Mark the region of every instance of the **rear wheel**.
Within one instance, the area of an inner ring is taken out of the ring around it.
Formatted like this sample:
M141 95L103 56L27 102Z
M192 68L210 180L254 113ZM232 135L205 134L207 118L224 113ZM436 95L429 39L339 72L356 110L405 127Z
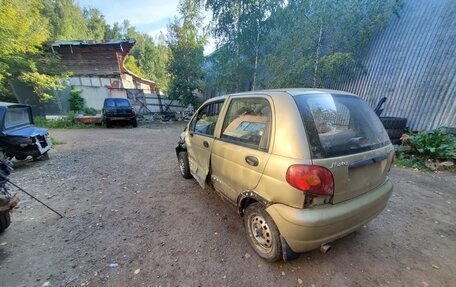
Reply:
M133 125L131 126L135 128L138 127L137 119L135 117L134 119L132 119L131 123Z
M27 157L28 156L22 155L17 155L14 157L18 160L25 160Z
M179 170L181 174L184 178L188 179L192 178L190 171L188 157L188 155L186 151L183 151L178 154L178 158Z
M1 212L0 215L0 233L2 233L5 229L9 227L10 223L10 215L9 211L5 212Z
M255 251L260 257L269 262L273 262L279 260L282 256L282 251L280 239L280 234L277 227L272 219L264 209L262 205L258 203L250 204L245 211L244 218L244 227L250 244Z

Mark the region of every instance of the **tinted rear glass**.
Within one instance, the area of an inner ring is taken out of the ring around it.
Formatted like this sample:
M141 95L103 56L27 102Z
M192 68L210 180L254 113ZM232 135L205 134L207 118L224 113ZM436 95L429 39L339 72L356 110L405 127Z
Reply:
M388 145L390 142L381 122L369 106L361 99L357 97L347 95L325 94L317 94L313 95L306 95L296 96L295 99L303 121L309 141L313 158L324 158L348 155L379 148Z
M117 107L122 107L120 108L126 107L130 107L131 105L129 101L125 99L116 99L116 103Z
M113 98L109 99L106 99L104 105L106 107L118 107L120 108L131 107L131 105L129 101L126 99Z

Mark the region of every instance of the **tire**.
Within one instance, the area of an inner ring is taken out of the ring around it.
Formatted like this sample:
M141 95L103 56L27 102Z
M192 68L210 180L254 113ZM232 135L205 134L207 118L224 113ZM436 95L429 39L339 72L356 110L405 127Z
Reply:
M188 155L186 151L183 151L178 154L178 158L179 170L182 176L186 179L191 179L192 177L189 166Z
M106 127L107 128L111 128L112 126L112 125L111 121L107 120L105 121Z
M25 155L17 155L14 157L18 160L24 160L28 157Z
M1 212L0 215L0 233L1 233L6 229L9 227L11 221L10 216L10 215L9 211L5 212Z
M386 130L387 129L393 129L400 130L398 129L404 130L406 126L407 122L407 120L406 118L394 117L380 117L380 119Z
M269 215L259 203L253 203L247 207L243 218L245 231L249 242L253 249L260 257L269 262L274 262L282 258L282 250L280 238L280 234L277 227L272 219Z
M45 153L39 156L35 156L33 157L33 161L45 160L49 160L49 156L48 152Z
M406 118L392 117L380 117L380 119L390 139L393 144L400 144L400 139L402 135L405 131L407 120Z
M404 133L404 129L386 129L386 131L390 139L400 139L400 138L403 134Z
M137 128L138 126L137 119L135 118L133 119L132 119L131 123L133 128Z

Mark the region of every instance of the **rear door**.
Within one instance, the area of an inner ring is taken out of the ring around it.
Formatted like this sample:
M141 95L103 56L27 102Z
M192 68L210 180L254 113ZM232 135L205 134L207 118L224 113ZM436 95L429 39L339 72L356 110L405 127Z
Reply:
M335 189L333 203L341 202L355 197L374 189L385 182L391 164L393 149L385 130L377 116L365 102L358 97L349 95L318 94L310 95L295 96L310 143L313 164L326 167L330 170L334 178Z
M269 98L265 96L260 96L250 97L243 96L239 97L232 97L229 102L219 137L214 141L214 146L212 150L211 167L212 182L217 189L234 202L240 193L247 190L252 190L257 186L270 155L268 152L270 135L272 126L272 110Z
M215 128L219 114L223 105L223 101L218 101L216 102L208 103L200 108L191 121L185 138L191 174L193 175L200 185L204 188L206 177L209 171L209 163L213 146Z

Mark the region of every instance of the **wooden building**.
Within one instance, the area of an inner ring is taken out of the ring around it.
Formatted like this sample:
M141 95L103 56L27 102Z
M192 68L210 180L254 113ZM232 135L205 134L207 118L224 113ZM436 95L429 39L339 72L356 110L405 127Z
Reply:
M82 96L85 98L87 106L92 108L101 109L105 98L110 97L127 97L129 90L139 91L145 94L152 94L156 92L156 85L154 81L142 78L136 75L124 67L125 60L135 43L135 39L122 39L118 40L90 41L58 41L46 43L54 52L60 55L62 63L72 74L70 81L70 85L78 89L82 90Z

